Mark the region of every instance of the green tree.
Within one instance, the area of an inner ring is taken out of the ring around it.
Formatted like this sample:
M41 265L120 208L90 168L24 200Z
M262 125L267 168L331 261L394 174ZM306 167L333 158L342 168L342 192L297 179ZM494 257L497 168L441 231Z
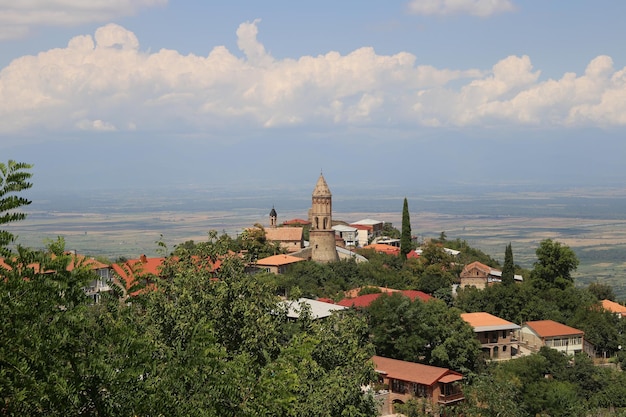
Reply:
M616 297L612 287L610 285L597 282L593 282L588 285L587 290L596 297L597 300L601 301L606 299L608 300L615 301Z
M32 183L28 182L32 175L28 170L32 168L32 165L16 162L10 159L7 164L0 162L0 225L6 224L24 219L27 215L16 210L31 203L30 200L15 194L32 187ZM8 256L10 253L7 247L14 242L16 237L11 233L5 230L0 230L0 256Z
M502 284L507 285L514 284L515 267L513 257L512 246L510 242L506 247L505 251L505 255L503 267L502 272Z
M407 254L411 251L412 247L411 230L410 217L407 198L404 198L402 217L402 225L400 245L401 250L400 251L402 259L406 259Z
M540 289L557 288L563 289L574 284L572 274L578 266L579 261L574 252L567 246L549 239L542 241L536 251L537 258L531 276L533 284Z

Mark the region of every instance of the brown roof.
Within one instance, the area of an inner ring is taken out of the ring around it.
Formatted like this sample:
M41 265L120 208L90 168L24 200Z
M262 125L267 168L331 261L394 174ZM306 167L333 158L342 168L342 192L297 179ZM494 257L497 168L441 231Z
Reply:
M463 272L468 271L475 268L480 270L487 274L489 274L493 268L482 263L477 261L476 261L467 265L463 268Z
M303 236L303 227L281 227L279 228L269 228L265 229L266 235L266 239L272 241L298 241L302 240Z
M288 220L283 222L283 225L289 226L294 225L310 225L311 223L310 221L302 219L297 218L295 219Z
M584 334L583 330L576 329L554 321L550 320L542 320L538 321L529 321L524 324L531 329L539 336L543 338L549 337Z
M430 386L438 382L451 382L462 379L462 374L445 368L441 368L422 364L404 361L378 356L373 356L371 359L374 363L377 372L381 372L385 374L390 378L411 382L418 383L423 385Z
M316 197L331 197L332 195L328 186L322 174L320 174L320 176L313 191L312 195Z
M283 254L278 254L280 255L275 255L261 259L259 259L256 263L261 266L279 266L291 264L297 262L304 261L304 259L289 255Z

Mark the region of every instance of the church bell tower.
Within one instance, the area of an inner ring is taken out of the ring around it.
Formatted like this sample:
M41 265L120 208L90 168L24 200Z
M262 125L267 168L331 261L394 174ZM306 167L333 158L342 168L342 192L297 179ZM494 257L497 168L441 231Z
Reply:
M309 215L309 219L311 226L309 233L310 246L312 250L311 259L317 262L330 262L339 260L336 249L335 236L335 232L332 228L332 195L328 186L322 174L321 173L312 194L312 206Z

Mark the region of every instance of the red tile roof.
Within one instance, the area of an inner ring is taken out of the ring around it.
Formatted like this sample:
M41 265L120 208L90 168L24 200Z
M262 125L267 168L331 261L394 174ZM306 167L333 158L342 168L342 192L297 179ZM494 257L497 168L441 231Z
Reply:
M414 290L389 290L391 291L364 295L353 298L345 298L338 302L337 304L348 307L362 308L366 308L370 306L376 299L383 295L389 295L395 292L399 292L410 299L412 301L419 299L422 301L427 301L433 298L429 295L423 292Z
M379 253L385 253L391 255L399 255L400 253L400 249L399 247L391 246L391 245L376 243L378 244L371 244L363 247L363 249L372 249Z
M373 301L374 301L384 293L375 293L373 294L368 294L360 296L353 298L346 298L341 300L336 304L348 307L363 308L369 307Z
M153 258L149 258L143 255L138 259L132 259L120 264L111 264L114 271L120 278L127 290L138 284L138 279L147 275L159 276L161 271L162 266L165 260L163 257ZM136 291L130 294L135 295L141 291Z
M448 383L460 380L463 376L459 373L445 368L441 368L433 366L416 363L377 356L373 356L371 359L374 363L377 372L385 373L390 378L431 386L438 382Z
M583 335L584 333L582 330L576 329L554 321L550 320L542 320L538 321L529 321L524 324L534 331L538 336L543 338L548 337L564 336L573 335Z
M419 254L414 250L412 250L407 253L407 259L418 259L420 258L420 254Z

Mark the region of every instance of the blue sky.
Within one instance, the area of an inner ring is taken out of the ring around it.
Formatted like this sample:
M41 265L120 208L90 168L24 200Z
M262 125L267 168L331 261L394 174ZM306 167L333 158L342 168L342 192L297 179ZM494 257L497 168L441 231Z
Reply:
M407 187L408 193L439 185L505 185L623 186L626 179L626 48L625 1L424 0L382 1L240 1L216 2L152 0L33 0L26 2L0 0L0 156L33 163L36 187L43 189L75 189L173 187L221 183L239 187L302 183L310 189L322 169L330 184Z

